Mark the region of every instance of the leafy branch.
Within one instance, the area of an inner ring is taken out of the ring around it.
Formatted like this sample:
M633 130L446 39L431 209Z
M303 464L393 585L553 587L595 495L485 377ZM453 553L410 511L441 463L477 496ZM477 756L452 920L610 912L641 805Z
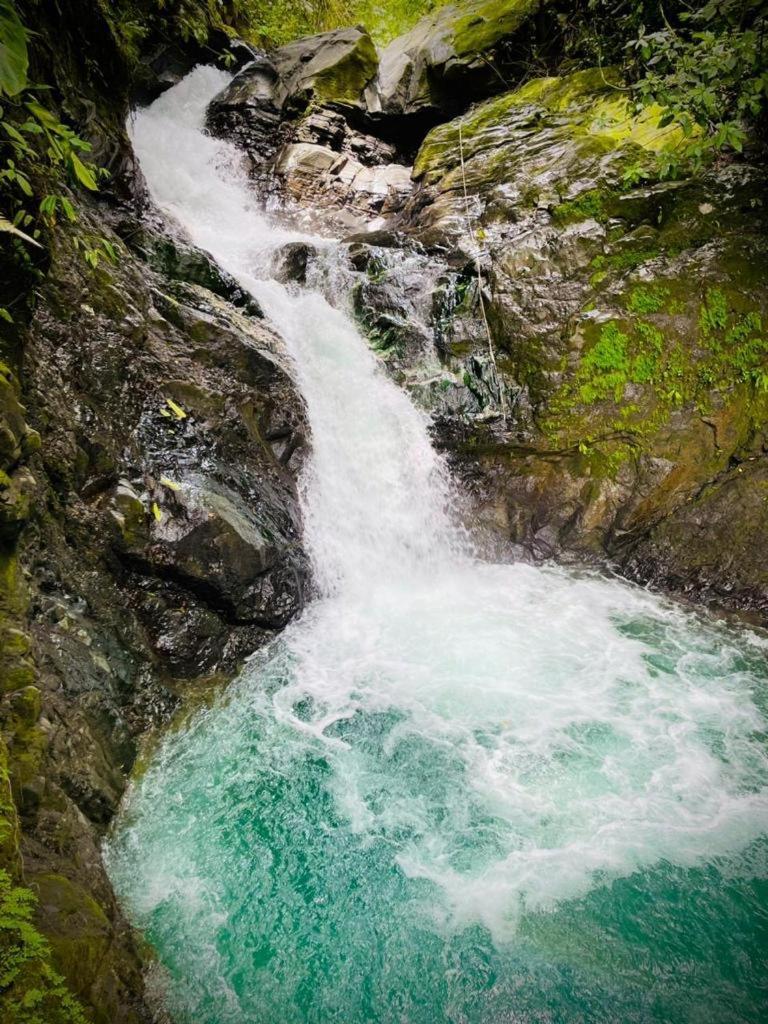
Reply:
M0 233L10 236L17 261L22 266L30 264L27 246L41 247L43 233L54 229L61 220L74 224L78 219L75 206L63 189L80 187L92 192L98 191L100 180L108 174L86 158L92 147L41 102L40 95L46 87L28 84L28 33L19 18L12 0L0 0L0 122ZM118 257L112 244L93 246L76 235L76 246L90 265L95 266L99 258L94 251L109 259ZM12 320L7 307L0 307L0 318Z

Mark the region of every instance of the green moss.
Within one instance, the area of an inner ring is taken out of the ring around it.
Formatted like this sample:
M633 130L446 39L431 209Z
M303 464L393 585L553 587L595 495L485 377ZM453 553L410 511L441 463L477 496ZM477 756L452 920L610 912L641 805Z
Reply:
M509 95L510 101L519 106L534 104L539 105L553 112L563 112L586 99L605 92L622 82L615 69L589 68L563 76L552 76L533 79L528 82Z
M744 299L723 289L708 289L703 303L690 311L686 323L671 320L665 311L674 282L634 288L625 301L630 316L626 320L584 325L581 355L576 368L547 400L547 415L542 425L555 446L590 444L621 434L632 438L634 444L644 448L652 443L650 439L667 423L674 408L687 406L705 414L722 407L744 408L749 421L757 425L768 413L768 347L759 310L736 308ZM633 390L632 402L625 401L629 387Z
M620 80L616 72L592 68L559 77L536 78L518 89L478 105L462 117L432 130L425 139L414 164L414 176L435 180L459 164L459 127L467 162L482 151L484 160L483 173L486 180L497 180L504 169L498 162L517 158L497 144L505 124L518 124L525 111L520 108L531 107L530 118L539 131L556 130L565 140L569 137L583 156L617 153L620 165L637 166L639 154L643 160L644 176L651 179L657 176L656 164L658 155L674 149L681 143L682 131L675 123L659 129L662 109L652 105L637 111L625 93L615 89Z
M658 258L660 254L660 250L644 248L632 249L628 248L614 253L597 255L591 262L590 266L595 272L590 279L591 283L595 285L600 283L608 277L611 271L620 274L626 273Z
M22 630L18 628L27 608L27 594L17 555L12 551L0 552L0 693L7 693L31 685L36 677L34 666L29 658L29 642Z
M19 845L19 826L16 808L13 800L6 743L0 735L0 869L14 873L18 873L21 865Z
M41 693L35 685L27 685L16 690L6 699L3 715L3 727L9 739L9 748L12 759L11 764L11 777L14 789L22 788L38 775L47 737L38 724L41 711Z
M664 287L650 286L634 288L628 297L627 308L630 313L641 315L654 314L663 309L669 293Z
M62 875L54 873L35 875L31 884L45 910L45 931L55 964L69 981L75 995L85 996L99 975L110 946L111 936L110 923L103 909L84 888Z
M583 193L575 199L564 202L555 207L552 212L554 217L559 223L564 224L581 221L588 219L593 219L599 222L606 220L608 216L605 206L606 196L603 190L594 189Z
M502 39L513 34L539 8L541 0L483 0L472 7L471 12L458 18L453 31L453 46L458 56L463 57L486 52Z
M318 73L314 78L313 87L317 99L325 102L356 103L368 84L376 74L378 66L378 56L375 46L368 35L362 35L353 49L334 65Z

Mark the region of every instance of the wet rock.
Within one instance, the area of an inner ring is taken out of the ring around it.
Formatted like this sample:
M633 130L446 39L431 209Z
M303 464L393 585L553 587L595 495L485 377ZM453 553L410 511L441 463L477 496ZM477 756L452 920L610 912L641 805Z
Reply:
M31 455L39 448L40 440L39 435L29 427L25 419L25 410L19 400L18 383L11 367L0 361L0 471L8 470L21 460Z
M231 275L217 265L205 251L173 237L170 225L162 234L143 225L138 231L133 220L126 228L127 243L154 269L166 279L199 285L226 300L250 315L258 317L264 315L255 299L238 284Z
M436 435L475 498L475 515L536 558L610 560L635 577L723 606L764 609L764 561L749 556L767 535L758 482L767 457L764 438L765 402L766 251L763 207L754 199L765 187L763 172L745 165L722 168L694 180L670 182L660 178L658 154L679 141L675 128L658 126L658 110L637 114L611 85L609 73L583 71L571 76L535 80L429 132L414 163L417 187L398 220L400 249L387 258L357 242L351 260L363 276L357 295L358 316L389 365L434 414ZM400 267L417 253L428 253L416 272L432 304L413 304ZM430 372L429 348L407 342L421 326L422 339L432 331L443 374ZM732 550L726 510L740 519L738 553Z
M342 29L298 40L274 51L268 56L262 53L241 71L211 103L207 122L214 132L226 136L262 158L272 157L280 141L280 122L293 120L311 106L331 105L345 110L365 108L365 93L377 72L378 56L369 35L357 29Z
M401 209L412 190L410 168L397 164L367 166L350 155L336 153L324 147L307 143L295 143L284 147L275 166L275 173L289 196L302 206L303 218L311 217L313 210L321 211L325 225L350 233L375 229L386 222L388 216Z
M273 273L276 278L285 283L293 281L302 285L306 282L307 267L316 252L313 248L305 243L288 243L277 251L273 260Z
M284 214L315 229L320 222L325 230L348 233L374 229L387 223L402 208L412 191L410 167L400 162L394 146L351 124L335 103L331 106L311 107L305 116L297 117L303 110L303 101L296 99L278 112L274 92L265 98L260 84L255 96L240 79L235 79L229 89L212 104L208 121L215 132L238 141L250 156L255 181L260 192L283 204ZM247 69L240 77L252 73Z
M301 605L301 585L298 567L290 564L290 540L280 536L275 522L259 522L251 509L233 492L210 480L196 479L178 485L163 501L163 509L154 501L147 540L140 532L133 534L133 543L125 545L124 551L158 574L168 576L202 598L205 603L222 610L229 620L277 628L285 624ZM149 517L138 502L144 522ZM128 499L134 511L136 499L132 496Z
M207 117L207 125L214 133L235 143L251 154L257 154L260 161L273 158L281 142L280 128L283 116L275 92L278 79L277 66L262 52L252 63L243 69L219 95L214 98L209 107Z
M768 621L768 559L765 542L768 537L768 448L747 461L732 467L716 479L703 485L693 497L664 517L639 539L629 545L631 552L622 559L626 571L643 582L730 610L753 613L759 623ZM622 555L621 539L617 538L615 547L618 555Z
M0 539L0 728L12 751L11 780L23 827L23 858L28 881L41 886L40 928L50 936L58 969L99 1021L143 1022L141 958L134 938L117 909L100 858L101 841L124 791L140 734L169 717L179 701L168 685L180 690L201 675L226 679L298 609L307 576L295 483L306 436L303 406L291 382L281 341L237 296L205 256L174 239L164 254L140 244L92 273L64 237L56 251L25 342L25 412L11 381L9 467L0 481L0 500L22 514L24 531L13 526L13 551ZM82 212L83 230L110 235L108 214ZM132 231L122 211L114 220L126 238ZM34 442L33 426L44 439L38 453Z

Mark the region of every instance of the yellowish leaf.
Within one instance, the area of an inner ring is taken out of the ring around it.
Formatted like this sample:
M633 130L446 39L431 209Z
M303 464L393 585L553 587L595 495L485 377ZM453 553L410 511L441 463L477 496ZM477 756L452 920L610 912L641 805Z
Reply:
M160 483L166 487L174 491L179 491L181 488L180 484L176 483L176 482L169 479L168 477L162 476L160 479Z
M163 514L157 503L153 501L152 508L152 513L156 521L160 522L163 518Z
M172 400L171 398L166 399L166 403L177 419L181 420L187 417L187 414L184 409Z
M4 217L0 215L0 232L5 232L13 234L21 238L27 242L40 248L43 248L36 240L21 230L17 228L14 224Z

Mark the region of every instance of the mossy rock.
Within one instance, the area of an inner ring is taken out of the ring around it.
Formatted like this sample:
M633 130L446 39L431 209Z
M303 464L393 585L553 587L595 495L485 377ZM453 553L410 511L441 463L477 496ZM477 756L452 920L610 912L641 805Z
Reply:
M37 923L47 937L58 969L69 979L75 994L86 999L89 990L99 975L103 961L111 943L111 925L104 911L85 889L60 874L48 873L34 876L29 884L37 896Z
M447 190L459 183L463 153L465 172L473 188L500 184L525 166L528 179L555 177L554 187L570 202L588 193L584 215L591 215L601 207L605 189L619 185L622 171L633 161L642 163L652 173L656 154L674 149L683 137L677 125L658 127L663 110L652 105L637 114L626 96L615 88L621 83L615 72L589 68L566 76L535 79L522 87L472 108L466 115L435 128L426 136L414 163L414 176ZM535 131L536 145L532 148L525 143ZM569 196L571 180L577 183L578 190ZM590 186L585 169L596 179Z
M36 679L36 673L31 657L31 647L29 638L22 628L27 609L28 597L18 557L14 551L0 552L0 694L7 693L32 685Z
M362 107L364 103L363 94L375 77L379 66L378 53L369 35L358 28L337 30L298 40L278 49L272 57L279 79L275 86L274 99L278 106L288 110L302 111L312 102L333 104L345 107Z
M19 400L17 378L11 367L0 361L0 470L6 471L21 459L27 457L39 448L40 442L39 434L29 428L25 420L25 411Z
M424 17L407 33L393 40L382 52L379 79L380 106L388 114L415 115L431 110L456 110L473 98L498 90L499 78L493 71L495 50L502 43L507 45L528 27L543 4L541 0L470 0L466 2L447 5Z

